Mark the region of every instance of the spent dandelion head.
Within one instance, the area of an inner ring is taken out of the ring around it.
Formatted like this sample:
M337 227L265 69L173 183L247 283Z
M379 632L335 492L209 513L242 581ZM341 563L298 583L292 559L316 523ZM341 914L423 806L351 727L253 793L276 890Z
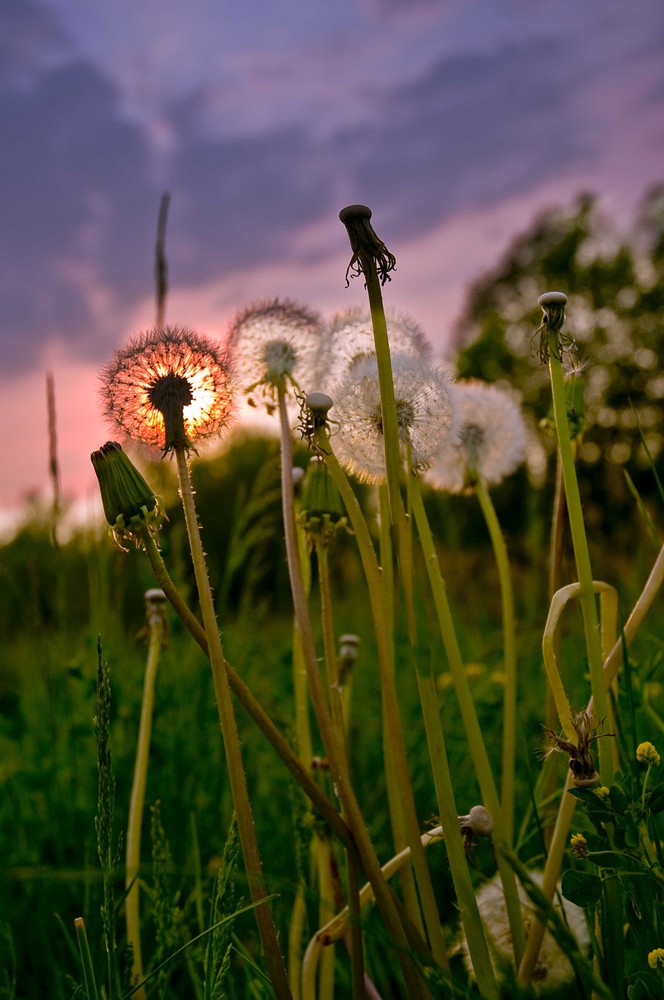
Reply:
M456 419L450 388L451 378L443 369L423 359L395 354L392 361L399 442L413 469L426 468L445 437L456 433ZM339 382L335 395L335 412L338 428L335 438L335 452L340 462L352 473L367 482L382 482L386 476L382 412L378 370L375 355L359 359Z
M480 478L489 485L494 485L513 472L525 459L527 437L525 424L519 406L508 393L490 384L475 380L455 382L451 389L457 414L458 438L445 440L430 465L429 477L433 485L449 492L460 492L469 487Z
M236 362L238 379L242 390L249 398L249 402L255 405L252 395L258 389L269 406L273 402L276 388L280 385L307 388L313 376L321 338L322 324L317 314L290 300L275 299L250 305L237 315L231 324L228 341Z
M348 286L350 278L365 274L368 266L375 266L377 275L382 285L390 279L390 272L396 269L396 259L381 239L376 234L371 224L372 211L365 205L350 205L340 211L339 218L346 228L351 246L352 256L346 271L346 286Z
M228 426L233 413L232 370L226 353L209 339L187 329L169 326L135 335L126 346L116 351L113 359L103 370L101 376L101 391L107 417L125 436L150 448L161 449L164 454L179 448L190 450L195 443L217 435Z
M565 309L568 299L565 293L557 291L551 291L543 294L539 297L538 302L542 310L542 320L532 339L534 339L539 335L537 354L542 364L548 364L550 354L552 350L555 357L561 360L564 351L575 355L576 347L574 339L563 333L562 329L565 319Z

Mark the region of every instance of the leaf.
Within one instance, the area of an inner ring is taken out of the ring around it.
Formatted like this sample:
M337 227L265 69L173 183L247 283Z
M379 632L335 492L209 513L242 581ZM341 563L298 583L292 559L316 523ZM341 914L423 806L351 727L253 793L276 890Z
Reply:
M563 872L561 883L561 888L564 898L583 908L587 908L599 902L602 894L602 879L595 874L573 869Z

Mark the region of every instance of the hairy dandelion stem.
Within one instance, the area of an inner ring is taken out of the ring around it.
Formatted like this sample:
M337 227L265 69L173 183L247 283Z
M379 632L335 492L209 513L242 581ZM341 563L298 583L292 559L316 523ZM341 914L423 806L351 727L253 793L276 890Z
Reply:
M491 497L484 480L480 477L475 485L476 493L490 536L499 577L502 615L503 639L503 660L505 675L501 780L501 801L507 845L511 847L513 843L514 819L517 716L517 690L518 684L513 590L507 548Z
M262 870L231 697L229 682L199 528L185 447L176 447L175 452L180 490L191 551L198 593L207 641L231 787L243 857L253 903L259 903L267 897ZM277 998L291 1000L292 996L270 907L256 905L255 916L271 981Z
M593 579L571 437L567 415L564 376L560 357L559 330L553 328L549 334L549 366L555 423L572 540L580 591L579 599L582 613L590 679L596 717L602 722L609 714L608 698L603 671L603 661L597 608L593 586ZM611 747L608 740L599 740L599 771L601 783L610 784L612 773Z
M375 892L377 903L387 931L390 935L408 992L414 998L423 997L423 988L408 950L407 939L390 889L385 880L358 803L352 790L341 750L331 718L319 671L298 556L292 480L292 447L283 381L278 387L278 400L281 432L283 509L287 557L295 614L302 641L313 707L346 820L353 833L363 868Z

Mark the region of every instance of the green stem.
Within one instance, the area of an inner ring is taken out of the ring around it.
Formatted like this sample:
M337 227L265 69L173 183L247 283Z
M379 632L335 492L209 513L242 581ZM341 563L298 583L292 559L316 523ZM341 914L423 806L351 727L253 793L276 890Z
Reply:
M485 998L497 998L499 993L481 918L474 891L459 825L457 809L440 715L437 692L434 678L430 669L426 673L417 671L418 686L441 823L445 832L445 839L451 872L470 957L481 996Z
M206 636L226 757L227 768L238 826L238 830L250 893L254 903L259 903L267 897L262 870L231 697L228 677L200 533L185 448L179 446L175 451L180 491L185 517L198 593ZM277 998L292 999L270 906L256 906L255 915L270 978Z
M593 578L574 459L573 449L567 416L563 369L559 353L558 332L550 332L549 365L556 430L572 540L580 591L579 597L582 613L590 679L596 717L600 720L607 719L609 712L608 698L603 673L603 661L597 608L593 586ZM611 746L609 740L599 740L598 754L600 779L604 785L610 785L612 774Z
M149 643L134 771L130 800L127 833L125 886L126 890L125 907L127 940L132 950L132 978L135 983L143 980L143 970L140 928L140 897L139 880L142 821L149 757L156 677L164 633L164 620L161 612L152 610L149 614L148 624L149 632ZM141 1000L145 999L145 992L142 988L136 995Z
M343 756L330 715L319 670L297 551L292 478L292 448L284 388L282 384L278 388L278 400L281 430L281 460L283 509L287 557L292 595L298 629L301 636L313 707L346 820L353 833L362 865L366 875L374 889L378 906L387 931L390 935L407 988L413 999L423 996L422 985L408 951L407 939L390 889L386 882L343 763Z
M518 684L513 590L507 549L493 503L484 481L480 479L476 485L476 493L489 531L499 578L501 598L503 634L503 659L506 678L504 700L501 787L501 800L507 845L512 848L513 842L515 794L515 775Z
M313 780L309 772L302 764L288 742L274 724L248 687L226 660L226 669L230 686L243 707L272 746L317 811L346 847L353 848L354 842L348 827L327 797ZM204 653L209 656L207 635L171 580L157 546L150 532L145 528L141 537L157 582L166 595L171 605L185 626Z
M87 1000L98 1000L98 994L91 954L84 921L82 917L77 917L74 921L81 960L84 981Z
M396 402L388 335L381 288L374 259L361 254L362 268L365 278L370 307L378 372L381 402L381 414L384 443L388 493L392 524L398 525L401 519L400 514L402 507L399 485L401 476L401 463Z
M328 434L323 428L317 432L317 441L333 480L340 494L354 532L368 587L377 647L385 732L390 745L394 775L403 812L405 829L431 949L435 959L445 969L449 965L430 875L422 845L399 710L395 679L392 624L388 617L382 577L366 522L356 497L332 450Z
M525 943L522 915L514 873L504 857L507 841L502 811L489 760L463 664L461 653L434 542L423 503L417 477L412 476L410 486L412 508L424 557L441 633L454 683L469 749L480 788L483 803L492 815L494 822L494 839L497 849L497 863L504 890L507 911L511 930L516 964L520 962Z

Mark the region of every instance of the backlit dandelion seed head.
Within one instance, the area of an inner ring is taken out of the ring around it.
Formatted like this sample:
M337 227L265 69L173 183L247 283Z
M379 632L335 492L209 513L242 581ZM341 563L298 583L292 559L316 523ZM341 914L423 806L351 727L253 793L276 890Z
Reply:
M509 394L493 385L475 380L455 382L452 391L458 415L459 436L454 441L447 439L431 463L428 476L433 485L449 492L460 492L480 476L488 484L496 484L514 471L525 459L527 437L525 424L519 407Z
M235 359L238 378L242 391L250 395L260 387L267 396L283 380L304 389L311 388L316 359L320 345L322 324L317 314L290 300L276 299L248 306L235 317L230 328L228 342Z
M409 450L413 468L425 468L447 435L455 435L456 422L450 389L452 379L444 370L424 359L395 354L392 361L399 438L404 454ZM358 360L352 365L335 390L335 414L338 430L333 439L335 454L348 471L364 481L374 483L383 481L386 475L379 381L376 359L373 355Z
M228 426L233 414L233 377L231 365L225 352L207 338L184 328L170 326L141 333L132 338L126 346L116 351L113 359L101 372L101 390L106 417L126 438L165 452L181 445L187 448L218 434ZM184 433L184 440L173 440Z

